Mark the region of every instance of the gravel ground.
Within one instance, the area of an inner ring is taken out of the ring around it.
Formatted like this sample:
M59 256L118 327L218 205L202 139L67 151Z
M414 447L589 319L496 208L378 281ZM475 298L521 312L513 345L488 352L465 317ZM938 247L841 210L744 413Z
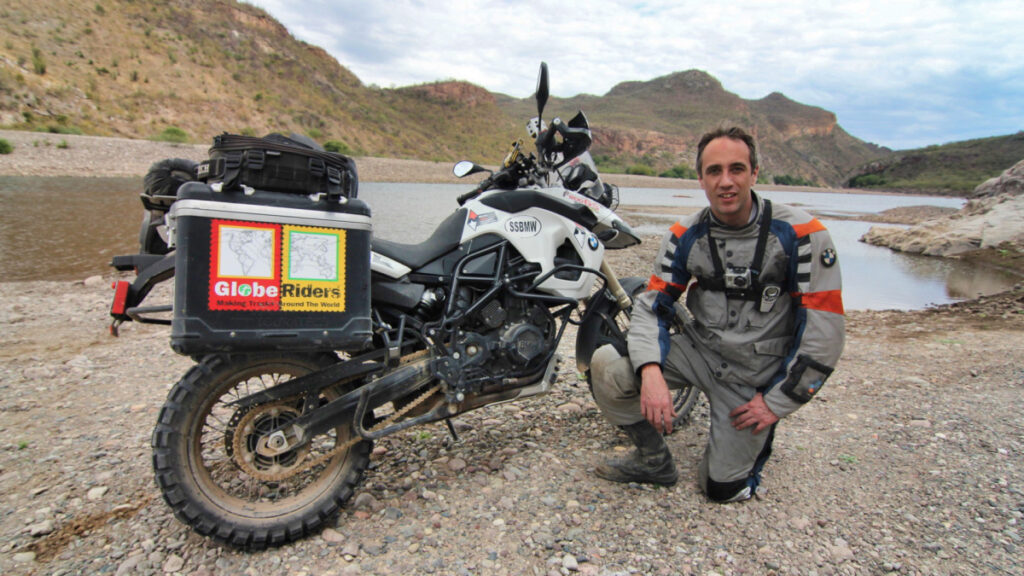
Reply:
M668 438L682 477L672 489L613 485L591 475L595 463L626 448L626 439L603 420L573 368L572 332L563 341L564 368L552 394L459 416L460 441L452 442L442 424L419 427L379 441L366 479L336 523L319 535L276 550L244 554L197 536L174 518L153 484L149 436L168 390L192 363L169 349L167 328L128 324L117 339L106 333L110 276L75 282L0 282L0 574L373 575L438 574L506 575L747 574L1021 574L1024 503L1024 421L1019 402L1024 388L1024 287L996 296L926 311L849 312L847 349L828 385L812 403L780 424L760 499L730 506L707 503L696 486L696 469L706 438L706 405L698 406L693 423ZM110 173L151 144L157 147L130 169L131 176L143 173L151 161L178 154L184 148L127 140L0 132L17 145L15 155L0 156L0 174ZM613 255L613 266L621 275L646 274L657 240ZM425 165L360 158L361 175L425 173ZM96 164L96 154L69 161L76 148L96 150L111 147L103 169L77 171ZM206 146L185 148L203 158Z
M150 433L167 391L191 363L170 351L165 328L128 324L117 339L106 334L110 277L77 282L0 283L0 495L0 572L7 574L553 574L1020 574L1022 565L1021 520L1024 509L1024 423L1019 404L1024 385L1024 290L955 306L916 312L851 312L847 350L828 386L813 402L781 424L761 499L737 505L715 505L704 500L694 481L706 435L706 406L699 406L695 421L668 439L681 473L681 483L670 489L615 485L595 478L590 471L599 460L626 448L626 439L604 421L574 371L570 333L561 350L568 361L552 394L458 417L461 441L452 442L442 424L419 427L379 441L366 480L334 526L302 542L266 552L240 553L194 534L174 518L154 487L150 461ZM642 271L656 242L618 256L616 268L631 273Z

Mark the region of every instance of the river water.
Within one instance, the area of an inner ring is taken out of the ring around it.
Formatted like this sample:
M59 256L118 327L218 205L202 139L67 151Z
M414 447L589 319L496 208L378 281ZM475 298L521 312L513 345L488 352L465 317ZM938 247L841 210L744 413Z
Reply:
M138 200L141 178L0 177L0 281L57 280L79 280L111 270L106 266L114 255L136 252L143 205ZM763 193L774 201L796 205L818 212L837 245L844 278L844 299L848 309L916 309L996 292L1018 283L1020 277L968 263L896 253L857 242L872 224L856 220L831 220L828 215L845 216L876 213L898 206L931 205L960 208L963 199L934 197L778 191L767 190ZM467 190L467 185L360 183L360 196L373 210L375 235L398 241L415 242L428 236L439 221L457 207L455 197ZM621 189L622 204L645 206L703 206L706 201L701 190L631 189ZM672 220L639 229L643 233L660 234Z

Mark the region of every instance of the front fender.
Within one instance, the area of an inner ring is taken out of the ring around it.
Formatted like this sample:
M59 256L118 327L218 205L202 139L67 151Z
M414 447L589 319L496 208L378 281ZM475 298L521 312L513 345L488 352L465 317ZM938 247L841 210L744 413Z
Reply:
M624 313L628 318L631 308L621 310L614 296L606 289L593 296L588 304L584 318L577 332L576 345L577 372L584 374L589 370L591 359L595 350L606 344L612 344L623 355L627 355L626 342L626 330L620 327L616 320L616 315ZM619 280L626 293L633 297L643 291L647 282L641 277L627 277Z

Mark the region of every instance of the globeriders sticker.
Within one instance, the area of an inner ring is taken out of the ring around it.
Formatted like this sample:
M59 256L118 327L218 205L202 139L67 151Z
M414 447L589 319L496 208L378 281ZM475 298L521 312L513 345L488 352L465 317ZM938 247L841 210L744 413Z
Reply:
M210 310L317 312L344 312L346 308L345 295L346 230L289 225L213 220L211 228L211 258L208 306Z

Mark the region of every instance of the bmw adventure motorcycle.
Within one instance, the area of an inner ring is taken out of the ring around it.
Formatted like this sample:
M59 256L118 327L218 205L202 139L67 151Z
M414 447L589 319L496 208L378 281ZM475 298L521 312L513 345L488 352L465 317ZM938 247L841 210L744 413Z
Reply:
M178 518L200 533L237 547L257 549L297 540L324 527L354 493L369 463L373 441L417 425L445 421L454 435L450 419L474 409L548 392L556 380L560 360L555 351L568 326L576 326L576 369L589 378L589 361L596 347L610 343L625 351L625 334L632 296L645 287L641 278L618 279L605 260L605 250L627 248L641 240L616 213L618 189L602 182L588 151L592 135L582 111L566 123L555 117L548 126L541 120L548 97L548 68L542 63L536 94L538 116L527 125L537 153L525 153L522 140L515 143L499 168L458 199L459 206L423 243L408 245L373 237L369 257L371 319L369 346L343 351L247 350L193 355L197 362L172 389L162 409L152 439L155 474L161 493ZM133 286L122 281L114 308L115 324L128 320L155 322L151 313L169 308L140 306L152 287L176 274L171 258L141 254L116 258L113 265L139 273ZM678 392L675 401L680 422L686 419L697 393L690 389ZM489 171L465 160L454 165L457 177ZM143 222L142 249L156 242L154 221Z

